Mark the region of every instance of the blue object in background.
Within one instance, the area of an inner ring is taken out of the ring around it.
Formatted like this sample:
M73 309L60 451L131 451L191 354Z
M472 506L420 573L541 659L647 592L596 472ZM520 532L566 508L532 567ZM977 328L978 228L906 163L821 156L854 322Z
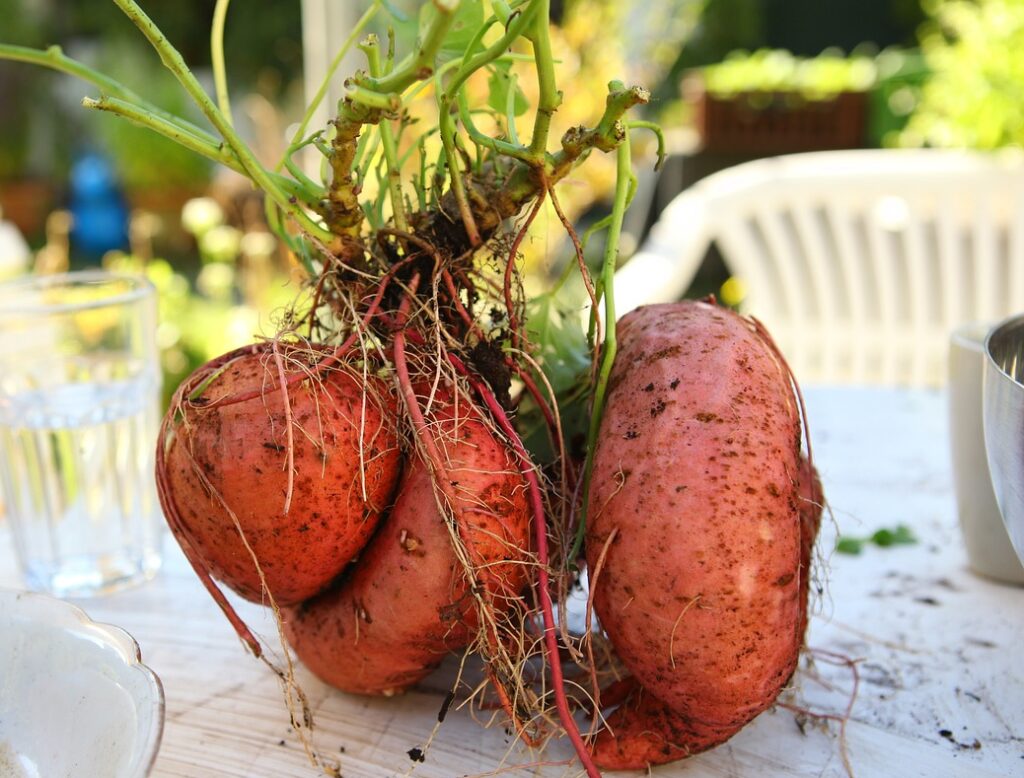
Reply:
M91 259L98 259L110 250L123 250L128 248L128 231L129 209L110 162L100 154L93 152L86 152L74 163L70 176L70 202L69 206L73 219L70 239L73 252Z

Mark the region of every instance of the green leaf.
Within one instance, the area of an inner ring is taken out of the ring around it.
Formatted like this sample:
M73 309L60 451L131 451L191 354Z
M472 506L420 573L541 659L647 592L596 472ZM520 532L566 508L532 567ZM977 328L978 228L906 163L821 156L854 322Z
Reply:
M590 364L590 353L580 317L573 312L562 309L552 294L548 293L533 298L528 302L527 317L527 336L538 348L538 360L555 392L560 393L575 386L581 374L588 371Z
M887 547L893 545L895 536L891 530L885 529L883 528L873 533L870 539L873 543L880 547Z
M565 440L570 449L580 441L585 440L589 417L587 406L587 376L590 365L590 354L580 318L571 303L559 301L551 292L529 299L527 314L528 339L537 346L536 356L545 377L555 393ZM526 446L537 462L552 463L555 457L543 415L532 399L528 394L520 404L517 421ZM545 391L543 384L538 380L541 390Z
M475 36L484 23L484 12L482 0L462 0L454 13L454 17L438 53L438 60L442 63L471 54L468 49L473 42ZM419 19L420 38L423 38L439 12L433 1L424 3L420 10Z
M511 62L499 62L490 68L488 106L500 115L506 115L509 103L509 90L515 90L512 99L514 117L522 116L529 108L529 103L525 95L518 85L518 81L511 73Z
M860 554L866 544L873 544L881 548L886 548L897 545L908 545L915 544L919 541L908 526L902 524L893 529L880 528L868 537L862 538L843 536L838 540L836 550L841 553L854 554Z
M863 547L863 540L857 538L847 537L842 537L837 540L836 552L853 555L859 555Z
M893 530L884 528L877 531L871 536L871 540L880 547L887 547L895 545L907 545L917 543L917 540L910 529L904 525L899 525Z

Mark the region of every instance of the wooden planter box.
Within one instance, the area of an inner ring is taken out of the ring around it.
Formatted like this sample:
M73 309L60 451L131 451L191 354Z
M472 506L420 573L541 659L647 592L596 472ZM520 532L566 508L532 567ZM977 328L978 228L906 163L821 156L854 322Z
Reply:
M831 99L809 100L795 93L742 93L728 98L711 95L700 88L692 97L695 103L697 128L705 151L750 154L769 154L864 147L866 132L866 94L861 92L843 92Z

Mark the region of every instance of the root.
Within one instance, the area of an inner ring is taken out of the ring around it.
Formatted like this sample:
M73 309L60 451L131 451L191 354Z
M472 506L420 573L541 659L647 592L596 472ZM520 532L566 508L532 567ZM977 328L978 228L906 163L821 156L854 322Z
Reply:
M570 739L581 763L591 778L600 775L581 736L568 704L558 648L558 641L550 590L549 561L544 505L539 482L536 475L535 466L508 418L486 386L471 374L467 374L470 383L477 392L500 428L512 445L520 463L520 471L527 484L532 512L534 516L537 551L539 560L537 589L541 602L541 609L544 626L544 641L549 663L556 705L562 725Z
M585 286L590 301L591 311L595 312L599 311L599 307L597 295L590 272L586 265L582 245L575 229L562 210L554 188L544 181L545 190L551 198L552 204L557 215L573 244L575 256L580 274ZM597 364L596 344L603 343L603 334L600 328L600 317L597 316L597 328L594 339L595 347L595 352L593 356L593 363Z
M256 658L262 657L262 647L258 640L241 618L213 580L206 565L188 539L189 535L174 502L173 493L167 481L165 461L165 446L159 445L156 452L156 480L157 488L167 521L187 560L201 582L230 623L241 641ZM161 441L166 438L170 416L165 421L160 436Z
M406 353L406 333L404 329L411 305L411 297L421 280L417 273L410 286L410 295L405 297L399 308L397 322L399 328L394 335L394 362L400 391L412 424L417 444L423 452L431 473L442 514L450 517L459 500L442 454L416 397ZM493 658L504 653L493 606L482 593L475 592L474 596L478 599L483 639L488 649L484 655L489 655L487 673L519 735L531 746L538 742L527 733L526 727L520 719L513 699L505 687ZM475 575L466 550L458 537L454 516L449 522L455 552L463 566L468 580L475 580ZM456 403L455 418L461 417L457 407L459 394L455 392ZM435 370L435 381L439 373Z
M847 728L859 691L860 680L857 665L860 661L841 654L823 649L810 648L805 650L813 657L828 664L848 668L851 674L852 682L846 707L841 714L820 712L789 703L777 703L779 707L790 711L798 715L821 721L831 721L838 722L840 756L845 770L849 778L855 778L848 745Z
M505 267L503 290L509 326L511 344L514 349L522 348L525 339L521 330L521 323L517 311L517 307L513 300L512 291L512 281L515 276L515 264L520 246L529 228L539 212L543 204L544 197L542 192L514 239L509 249Z
M593 616L594 594L596 590L596 584L604 565L609 550L619 530L616 525L609 534L589 575L589 589L585 612L585 618L586 630L584 640L587 654L588 666L591 676L594 703L593 707L594 715L588 737L593 737L601 709L601 690L596 671L596 665L593 652Z
M277 370L284 408L286 431L286 452L287 486L283 512L286 516L289 513L293 495L295 470L294 465L294 438L290 396L288 392L288 384L286 380L283 361L278 346L278 342L276 338L271 345ZM266 591L265 581L262 580L262 572L254 554L246 542L246 548L250 550ZM242 536L241 529L236 520L236 526ZM245 540L242 535L243 543Z

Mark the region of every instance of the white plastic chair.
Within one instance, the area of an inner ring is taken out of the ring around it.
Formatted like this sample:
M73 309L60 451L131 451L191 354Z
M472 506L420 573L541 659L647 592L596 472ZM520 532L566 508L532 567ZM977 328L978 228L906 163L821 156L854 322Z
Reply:
M620 314L642 304L677 300L685 294L711 241L716 243L729 270L747 289L742 309L765 322L800 380L811 382L939 385L945 381L949 332L964 321L991 321L1024 310L1024 159L1019 155L996 155L936 150L855 150L798 154L745 163L709 176L676 197L665 209L644 245L616 275L616 301Z

